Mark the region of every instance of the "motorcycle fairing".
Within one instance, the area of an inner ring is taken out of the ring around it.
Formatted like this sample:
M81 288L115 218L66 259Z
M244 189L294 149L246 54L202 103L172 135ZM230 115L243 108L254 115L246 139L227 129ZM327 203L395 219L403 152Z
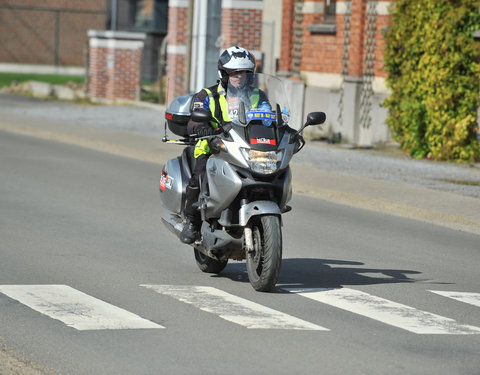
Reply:
M207 163L206 174L209 190L209 194L206 201L206 210L205 214L206 218L217 218L221 217L225 209L227 209L238 196L241 190L263 189L266 192L272 192L277 202L275 204L279 210L283 209L291 198L292 193L291 188L291 172L289 167L263 181L259 180L252 175L248 170L234 166L221 159L210 158Z

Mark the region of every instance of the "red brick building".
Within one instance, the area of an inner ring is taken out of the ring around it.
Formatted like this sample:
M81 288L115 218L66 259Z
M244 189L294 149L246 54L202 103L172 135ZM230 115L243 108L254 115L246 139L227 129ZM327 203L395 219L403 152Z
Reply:
M346 1L324 0L279 0L275 1L261 0L217 0L220 11L221 26L217 33L216 48L211 54L217 55L224 48L237 44L254 51L261 66L265 54L271 53L269 42L279 46L275 73L286 78L290 89L291 104L296 113L294 126L298 128L306 112L321 110L327 112L327 121L323 131L315 135L328 136L340 133L344 142L365 146L378 145L388 142L391 138L389 129L384 123L387 111L379 105L388 94L384 81L386 75L383 69L384 32L389 20L389 6L394 2L379 0L354 0ZM168 61L169 97L185 94L199 88L190 80L194 70L191 66L200 62L192 57L188 39L189 0L169 0ZM262 25L281 21L281 35L271 35L266 43ZM272 14L277 7L282 7L280 18ZM211 14L216 12L209 8L207 13ZM195 7L199 6L200 1L194 1ZM213 57L209 64L215 66Z
M389 95L384 82L386 75L383 69L384 33L390 18L388 10L393 1L373 0L355 0L345 1L323 0L283 0L282 37L283 42L279 66L279 74L295 79L302 80L305 84L304 112L322 108L327 114L327 122L324 127L329 134L341 133L343 141L364 146L378 145L390 141L390 131L384 123L386 112L379 104Z
M84 51L87 40L87 30L92 29L104 29L105 25L106 9L106 1L90 0L76 1L54 0L44 0L40 1L28 0L1 0L0 6L0 62L7 63L37 64L59 66L84 66L85 60Z

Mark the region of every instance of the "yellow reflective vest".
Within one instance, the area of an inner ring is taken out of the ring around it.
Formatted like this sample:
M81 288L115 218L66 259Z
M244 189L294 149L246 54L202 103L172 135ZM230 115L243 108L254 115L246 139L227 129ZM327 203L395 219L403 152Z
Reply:
M223 118L223 123L231 122L228 112L228 103L225 96L225 92L220 83L217 88L217 92L215 93L209 88L204 89L208 95L209 99L209 108L213 116L218 122L222 122L216 117L216 108L217 104L216 97L218 97L218 101L220 108L220 114ZM201 155L210 153L210 150L207 139L198 140L195 146L194 157L197 158ZM255 88L252 93L250 97L250 101L253 108L256 108L260 99L259 90ZM209 123L214 129L218 129L218 124L213 121Z

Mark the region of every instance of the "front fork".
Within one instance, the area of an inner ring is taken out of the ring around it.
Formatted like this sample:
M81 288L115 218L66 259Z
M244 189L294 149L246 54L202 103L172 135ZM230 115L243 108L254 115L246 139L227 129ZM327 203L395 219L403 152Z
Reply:
M244 237L245 249L247 253L253 252L254 248L253 239L253 233L251 228L248 222L245 226L244 231ZM240 206L244 208L248 204L248 200L243 198L240 202Z
M254 251L253 237L253 233L251 228L248 226L246 226L244 230L245 246L245 248L246 252L250 253Z

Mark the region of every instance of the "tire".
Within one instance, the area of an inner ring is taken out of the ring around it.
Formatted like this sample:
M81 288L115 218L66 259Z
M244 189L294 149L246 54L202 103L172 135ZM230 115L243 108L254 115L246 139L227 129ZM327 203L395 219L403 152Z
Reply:
M251 222L253 235L254 251L246 253L246 263L249 280L253 288L257 291L267 292L272 290L276 285L280 271L282 258L282 236L279 217L272 215L264 215L266 216L257 217Z
M196 249L194 249L194 253L197 265L202 272L209 273L220 273L226 266L229 260L221 261L208 257Z

